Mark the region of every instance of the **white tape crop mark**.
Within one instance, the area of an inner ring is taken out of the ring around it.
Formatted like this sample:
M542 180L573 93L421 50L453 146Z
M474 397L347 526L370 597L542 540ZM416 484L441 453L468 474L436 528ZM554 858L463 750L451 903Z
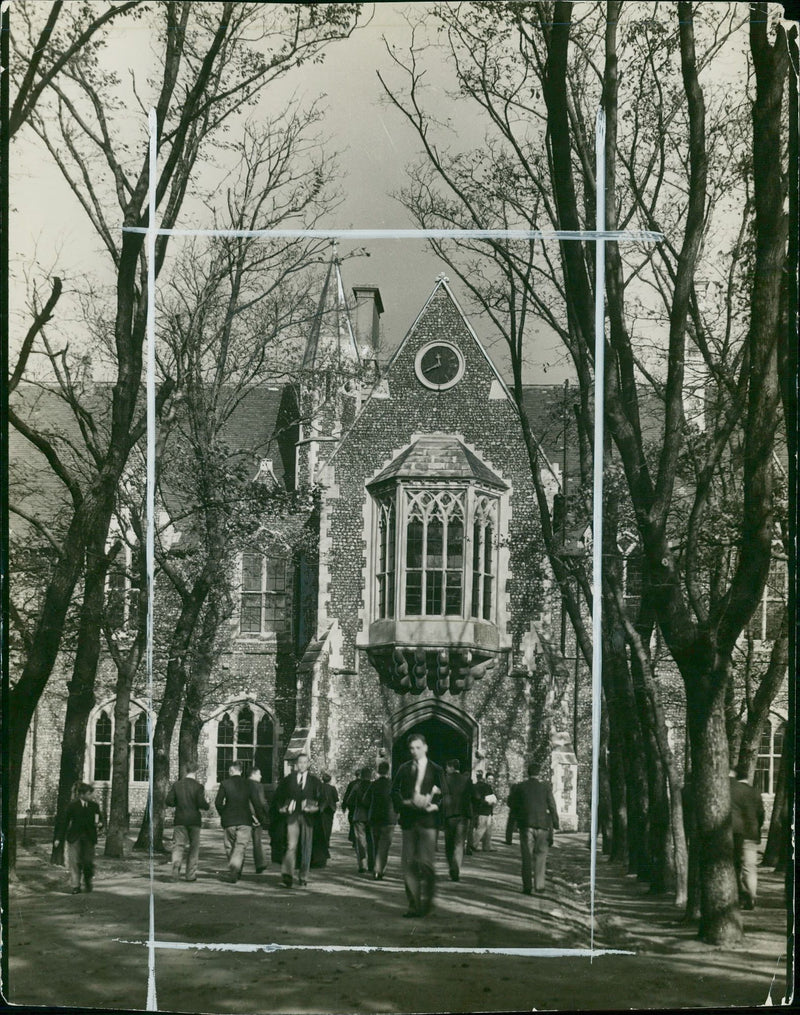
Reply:
M149 740L150 860L150 949L148 983L148 1010L156 1010L154 949L159 948L218 948L222 950L276 950L287 948L311 950L445 952L472 954L566 955L591 957L608 954L630 954L634 952L594 949L594 924L599 782L599 756L602 697L602 554L604 355L605 242L657 243L664 238L660 231L605 231L605 115L600 107L596 122L596 230L420 229L268 229L261 230L155 229L155 184L157 141L155 110L149 111L150 165L149 221L147 228L123 226L121 231L148 235L147 398L147 538L148 600L147 650L148 704L152 716L153 686L153 577L155 444L155 242L157 236L258 237L279 239L316 238L361 240L402 239L440 239L596 241L595 298L595 408L593 486L593 612L591 840L590 857L590 949L410 949L366 946L248 946L175 945L155 941L153 886L153 755L151 727Z

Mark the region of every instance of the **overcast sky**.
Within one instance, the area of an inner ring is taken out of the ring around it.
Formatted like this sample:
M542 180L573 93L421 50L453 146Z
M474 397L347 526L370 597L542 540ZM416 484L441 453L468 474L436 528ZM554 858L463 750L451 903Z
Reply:
M305 105L324 93L327 112L322 124L333 148L340 151L342 202L324 224L334 228L409 228L415 225L394 195L404 185L406 164L417 155L417 139L398 111L386 103L376 70L398 85L402 79L386 53L383 37L402 49L408 45L410 30L403 14L419 19L427 5L383 3L364 8L371 21L346 40L330 46L321 65L306 64L264 92L263 108L274 116L292 98ZM22 311L24 273L37 261L43 272L59 271L69 277L97 271L100 248L75 200L40 147L33 140L20 136L15 142L12 165L12 255L16 277L14 310ZM379 285L385 309L383 324L385 351L396 346L426 300L443 265L430 252L424 241L397 240L366 243L371 256L346 261L342 269L346 285L369 283ZM428 102L454 116L458 127L457 144L473 146L481 144L482 130L469 111L447 95L454 82L444 59L438 61L428 53ZM109 48L124 79L126 69L133 69L141 81L150 55L145 23L119 21L111 27ZM563 367L552 367L562 356L557 340L543 328L537 337L532 331L527 380L559 383L565 375ZM504 370L504 352L484 323L472 318L477 332L487 343L500 368ZM455 280L452 287L465 306L468 301ZM348 254L348 243L341 243L341 254ZM196 226L209 226L211 222L197 221Z

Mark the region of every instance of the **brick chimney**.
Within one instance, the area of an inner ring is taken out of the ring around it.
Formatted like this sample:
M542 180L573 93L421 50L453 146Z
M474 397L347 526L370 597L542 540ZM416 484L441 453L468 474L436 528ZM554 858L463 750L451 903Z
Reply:
M352 290L355 301L353 320L358 346L363 360L377 360L380 340L380 316L384 310L379 287L372 285L355 285Z

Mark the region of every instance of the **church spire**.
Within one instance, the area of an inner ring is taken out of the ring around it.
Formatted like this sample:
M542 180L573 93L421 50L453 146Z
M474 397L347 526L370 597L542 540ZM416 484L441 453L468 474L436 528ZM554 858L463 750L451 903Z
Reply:
M348 372L356 370L361 366L361 359L347 304L345 297L336 242L334 240L331 259L311 326L303 360L303 370L330 370Z

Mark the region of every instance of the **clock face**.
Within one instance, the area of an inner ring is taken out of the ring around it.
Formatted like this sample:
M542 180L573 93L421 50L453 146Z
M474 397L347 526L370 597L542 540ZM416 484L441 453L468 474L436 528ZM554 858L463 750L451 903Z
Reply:
M428 345L419 351L416 360L416 369L417 375L423 384L433 389L443 390L453 386L459 381L464 371L464 361L459 349L447 343L436 342Z

